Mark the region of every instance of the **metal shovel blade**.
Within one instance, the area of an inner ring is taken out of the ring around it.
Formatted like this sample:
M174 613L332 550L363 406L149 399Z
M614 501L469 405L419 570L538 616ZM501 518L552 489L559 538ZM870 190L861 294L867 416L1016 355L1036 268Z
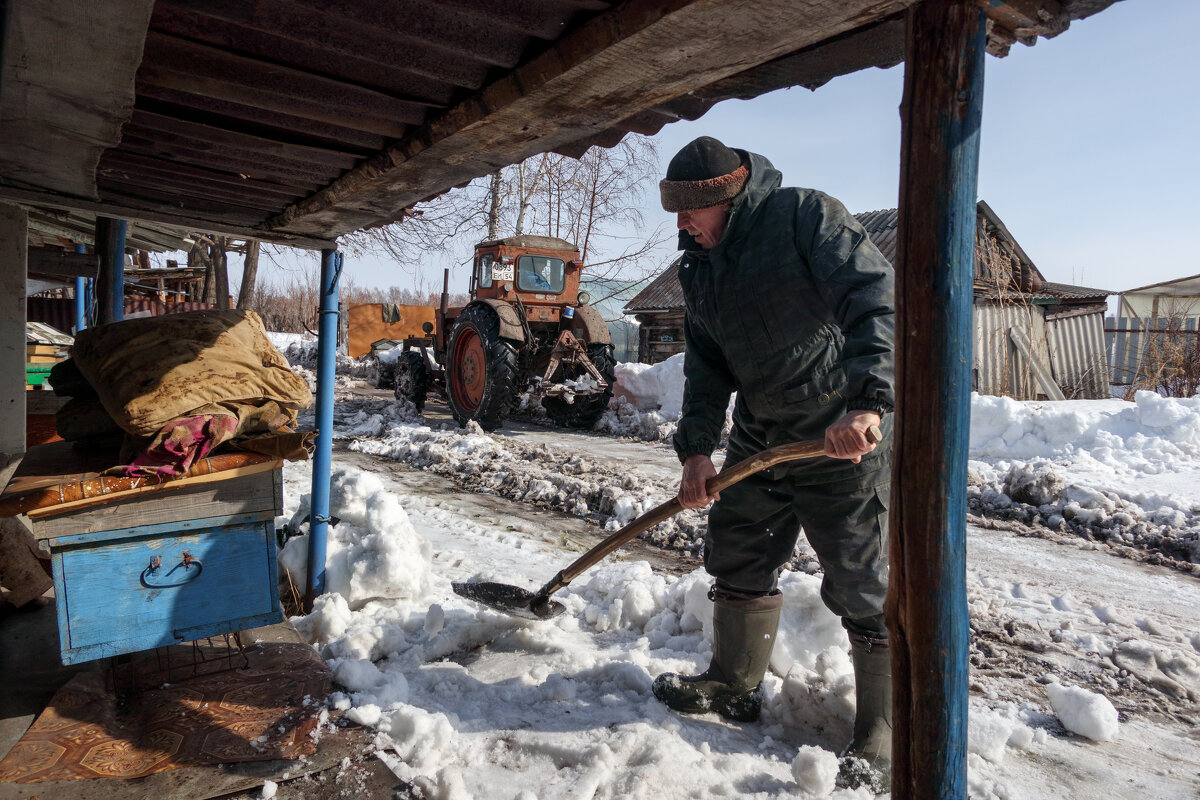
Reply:
M522 618L536 620L545 620L559 615L565 611L565 605L520 587L496 582L453 582L452 587L456 594L498 611Z

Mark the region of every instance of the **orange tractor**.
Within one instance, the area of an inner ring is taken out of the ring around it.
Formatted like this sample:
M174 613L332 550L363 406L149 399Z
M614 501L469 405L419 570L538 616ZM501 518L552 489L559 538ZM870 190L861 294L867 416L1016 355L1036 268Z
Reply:
M523 235L476 244L468 304L461 308L447 308L447 286L433 324L425 323L425 337L409 337L395 365L395 397L411 401L421 410L429 390L444 396L461 426L474 419L484 430L495 430L512 412L521 393L530 392L557 424L590 429L606 408L613 391L615 359L607 325L578 286L583 266L576 246L559 238Z

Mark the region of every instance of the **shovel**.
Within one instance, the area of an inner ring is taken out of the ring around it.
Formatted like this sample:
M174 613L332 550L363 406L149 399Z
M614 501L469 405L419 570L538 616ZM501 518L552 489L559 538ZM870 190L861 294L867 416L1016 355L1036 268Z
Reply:
M549 598L552 594L565 587L576 577L648 529L684 510L676 497L645 513L597 544L560 572L536 592L512 585L495 582L456 582L451 585L455 593L501 612L526 619L545 620L563 613L565 606ZM716 494L750 476L781 463L817 457L824 454L824 440L792 443L770 448L746 459L708 479L706 488L709 495ZM865 434L869 442L878 443L883 438L879 428L873 425Z

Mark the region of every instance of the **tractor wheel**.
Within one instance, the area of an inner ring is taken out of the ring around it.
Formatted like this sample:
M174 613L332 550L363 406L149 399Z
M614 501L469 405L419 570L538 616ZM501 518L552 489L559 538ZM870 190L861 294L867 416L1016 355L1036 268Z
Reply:
M422 412L424 407L429 386L429 369L424 357L419 351L410 350L401 353L394 367L394 377L395 395L398 400L407 400L412 402L418 412Z
M616 362L611 344L595 344L588 347L588 356L609 385L602 394L595 395L577 396L569 403L560 397L544 397L542 404L548 414L558 425L584 429L592 428L608 406L613 393Z
M512 410L517 397L518 371L517 350L513 343L500 337L498 316L489 306L473 305L467 307L457 318L450 332L446 363L446 381L451 409L456 420L464 427L469 420L474 420L485 430L490 431L500 427Z
M394 388L394 381L396 364L392 362L386 362L375 355L371 355L366 379L373 387L381 389Z

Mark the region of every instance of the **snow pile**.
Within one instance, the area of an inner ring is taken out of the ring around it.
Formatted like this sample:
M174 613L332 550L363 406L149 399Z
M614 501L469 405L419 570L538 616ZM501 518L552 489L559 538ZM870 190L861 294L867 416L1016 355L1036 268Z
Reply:
M415 532L404 509L393 495L385 490L377 477L359 470L338 470L332 476L330 492L330 514L340 520L328 526L325 592L337 595L352 607L358 607L370 599L420 597L426 593L430 584L429 547ZM297 587L306 584L308 533L289 539L279 555L279 561ZM305 494L289 523L290 529L307 531L311 497Z
M968 492L971 511L985 516L1040 527L1106 544L1121 553L1195 572L1200 561L1200 505L1187 497L1187 485L1200 478L1200 398L1182 399L1164 398L1150 392L1138 392L1133 404L1119 400L1022 403L1005 398L974 395Z
M269 333L269 337L296 372L307 378L316 372L318 356L318 341L307 334L291 334ZM356 359L340 352L335 355L335 375L358 380L368 380L378 375L378 359L370 355ZM315 388L315 378L309 378L310 388ZM399 356L392 356L393 360Z
M1109 741L1115 738L1118 732L1118 712L1107 698L1078 687L1062 685L1054 681L1045 687L1055 714L1069 731L1096 741Z
M998 708L992 708L982 703L972 702L968 718L968 751L994 764L1000 764L1009 748L1028 750L1035 740L1035 731L1021 719L1019 709L1011 703L1005 704Z
M1045 457L1058 461L1082 461L1085 468L1090 461L1122 474L1158 474L1174 471L1180 463L1200 461L1200 397L1187 399L1165 398L1147 391L1138 391L1132 404L1121 400L1041 402L1020 402L1004 397L973 395L970 449L972 458L1021 459Z
M802 794L812 798L824 798L834 791L839 764L838 759L834 753L819 747L805 745L800 747L791 764L792 774Z
M667 439L674 434L681 412L685 380L683 371L684 357L682 352L654 365L638 363L621 363L616 366L616 382L613 400L593 429L618 436L634 437L647 441L659 441ZM731 396L721 440L727 437L732 425L732 410L737 394Z
M281 353L285 353L289 346L297 345L297 352L304 348L311 348L315 352L317 345L317 338L311 334L305 333L290 333L272 332L268 331L266 334L268 339Z
M681 411L684 383L684 354L680 353L654 365L639 363L620 363L616 365L615 372L617 380L613 395L627 399L641 411L659 411L665 419L678 419Z

